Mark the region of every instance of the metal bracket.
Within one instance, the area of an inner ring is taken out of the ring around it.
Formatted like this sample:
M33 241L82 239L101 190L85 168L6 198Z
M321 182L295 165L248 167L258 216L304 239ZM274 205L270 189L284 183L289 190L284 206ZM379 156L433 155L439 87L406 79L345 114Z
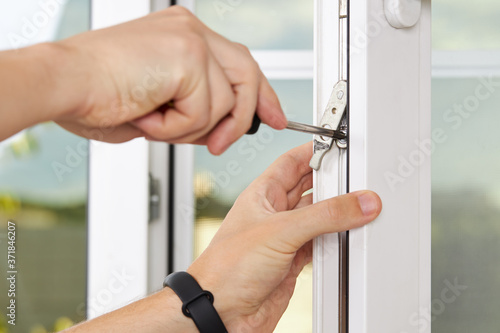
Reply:
M160 183L159 179L154 178L152 174L150 172L149 177L149 222L151 222L159 218L160 214Z
M395 28L400 29L405 28L409 28L415 25L418 21L420 17L421 13L421 0L384 0L384 10L387 21Z
M335 130L342 130L341 121L344 117L345 112L347 105L347 81L340 81L335 85L329 100L319 126L329 128ZM316 135L314 138L314 153L309 163L310 167L317 171L320 168L323 157L331 148L335 139L333 138ZM345 139L336 141L339 148L346 148L347 141ZM346 128L342 129L346 132Z

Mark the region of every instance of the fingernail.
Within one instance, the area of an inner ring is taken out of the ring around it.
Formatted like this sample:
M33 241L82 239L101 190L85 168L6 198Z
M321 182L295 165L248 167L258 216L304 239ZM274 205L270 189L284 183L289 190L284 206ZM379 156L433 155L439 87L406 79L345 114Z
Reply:
M365 216L367 216L371 215L377 211L378 207L378 201L374 194L369 192L365 192L359 196L358 197L359 204L362 211Z

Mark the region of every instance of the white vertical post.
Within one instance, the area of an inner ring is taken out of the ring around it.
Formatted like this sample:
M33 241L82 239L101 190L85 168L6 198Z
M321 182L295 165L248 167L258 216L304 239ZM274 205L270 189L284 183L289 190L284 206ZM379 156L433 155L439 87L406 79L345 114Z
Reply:
M173 208L174 223L173 230L174 228L173 261L173 271L184 270L190 265L194 258L194 227L196 211L195 210L196 206L193 183L195 158L194 153L194 146L185 144L175 146L175 150L174 173L175 177L173 186L175 193L173 200ZM185 7L194 13L195 7L195 0L177 0L176 4Z
M148 234L148 292L154 292L162 288L162 284L165 277L168 273L169 255L170 248L168 243L169 237L169 198L170 194L169 171L169 152L170 148L168 144L160 142L149 142L149 171L153 181L158 182L158 197L157 208L158 216L153 218L149 215Z
M314 107L314 124L317 124L323 113L334 86L339 78L339 44L338 1L315 0L315 23L314 46L315 50ZM339 261L339 251L338 234L329 234L316 238L314 243L313 278L313 291L314 295L313 306L313 327L315 333L338 332L339 309L338 305L339 293L339 275L338 271ZM326 154L318 171L314 173L314 189L313 194L315 202L339 195L339 151L334 143L333 148Z
M138 139L122 144L107 144L93 141L90 146L88 229L88 277L87 314L89 319L112 310L125 304L135 298L146 295L147 289L147 252L148 220L148 143L142 139ZM92 28L97 29L116 24L145 15L149 13L149 0L93 0L92 5Z
M414 27L399 29L392 27L386 19L382 1L362 0L351 0L350 21L350 145L349 178L351 191L366 189L374 190L381 196L384 206L382 214L375 222L350 233L349 331L362 333L375 332L414 333L430 332L430 322L426 321L430 313L430 140L430 38L430 0L422 0L422 9L419 20Z
M174 223L173 265L173 271L186 270L193 260L194 254L194 234L195 206L193 181L194 171L194 147L191 145L176 145L175 150L174 172L175 176L173 187L174 187L173 209Z

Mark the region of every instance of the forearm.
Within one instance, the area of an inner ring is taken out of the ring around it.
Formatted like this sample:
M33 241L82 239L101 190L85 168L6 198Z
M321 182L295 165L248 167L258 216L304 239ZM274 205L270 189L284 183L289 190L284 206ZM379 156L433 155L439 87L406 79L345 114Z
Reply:
M181 311L182 304L180 300L171 289L165 288L159 292L146 298L133 303L127 306L97 318L73 327L65 331L67 333L92 332L143 332L147 333L162 332L198 332L194 323L191 319L184 316Z
M84 73L78 73L78 68L68 55L69 51L58 43L45 43L18 50L0 52L0 141L16 133L25 128L45 121L54 120L72 112L76 112L83 98L84 91L80 82L84 82Z

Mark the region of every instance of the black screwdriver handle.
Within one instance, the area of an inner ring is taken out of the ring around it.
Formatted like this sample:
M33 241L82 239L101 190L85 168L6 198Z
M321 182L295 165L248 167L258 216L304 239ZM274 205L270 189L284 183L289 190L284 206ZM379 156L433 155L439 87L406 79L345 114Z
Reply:
M250 128L246 133L247 134L255 134L258 130L260 126L261 122L261 121L257 114L254 114L253 121L252 119L252 124Z

